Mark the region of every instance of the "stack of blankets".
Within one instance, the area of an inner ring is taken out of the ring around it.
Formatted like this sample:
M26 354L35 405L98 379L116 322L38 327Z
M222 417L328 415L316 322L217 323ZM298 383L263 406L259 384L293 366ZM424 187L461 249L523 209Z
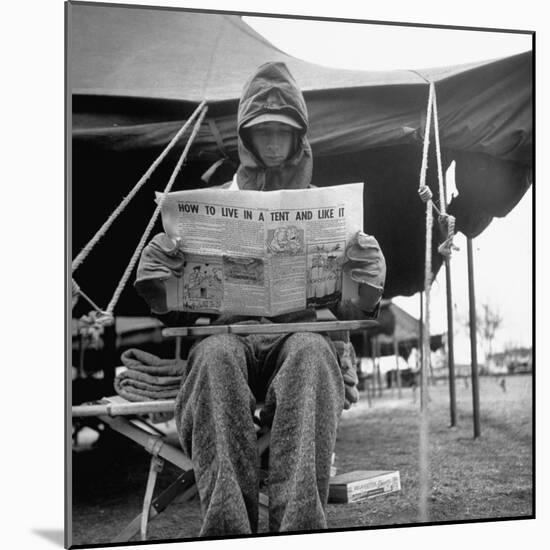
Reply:
M131 402L171 399L175 398L178 392L185 374L186 362L182 360L170 359L162 359L150 353L137 349L129 349L120 356L124 368L117 368L117 373L114 384L116 392L122 397Z

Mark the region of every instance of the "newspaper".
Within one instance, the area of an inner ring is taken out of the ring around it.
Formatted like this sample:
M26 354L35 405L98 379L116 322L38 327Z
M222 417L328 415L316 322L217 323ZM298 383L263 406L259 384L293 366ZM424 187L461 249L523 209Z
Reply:
M363 183L329 187L265 192L218 189L180 191L167 194L161 210L164 230L173 240L179 239L185 262L182 276L166 280L168 308L172 310L211 313L230 313L269 317L311 307L326 307L344 298L357 296L357 287L342 270L346 247L353 236L363 228ZM157 192L157 203L162 195Z

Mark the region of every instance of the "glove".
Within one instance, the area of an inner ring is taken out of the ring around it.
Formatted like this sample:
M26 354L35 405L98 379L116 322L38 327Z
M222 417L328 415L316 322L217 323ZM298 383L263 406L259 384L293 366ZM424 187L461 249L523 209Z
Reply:
M383 293L386 275L386 264L384 256L375 237L368 235L359 230L351 242L346 251L346 260L343 267L345 272L348 273L353 281L359 283L358 298L356 304L362 311L373 311L379 302Z
M343 376L345 393L344 400L344 409L346 410L350 408L352 404L357 402L359 398L358 388L357 390L358 378L356 368L356 355L352 344L348 342L338 341L334 341L334 343L337 353L341 370Z
M175 242L164 233L159 233L146 245L141 254L134 285L136 290L148 304L153 312L158 314L167 313L166 296L164 281L171 277L181 277L185 260L184 255L179 246L179 242Z

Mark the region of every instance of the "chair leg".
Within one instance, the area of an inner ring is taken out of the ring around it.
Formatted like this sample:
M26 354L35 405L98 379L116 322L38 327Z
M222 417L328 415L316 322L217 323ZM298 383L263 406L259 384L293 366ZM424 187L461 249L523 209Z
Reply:
M188 470L183 473L170 485L156 497L152 501L149 510L149 521L156 517L177 497L183 493L182 499L185 501L191 499L197 492L197 488L195 482L193 470ZM142 512L136 516L118 536L112 542L128 542L140 529L142 517Z
M140 527L141 539L143 541L147 540L147 528L151 507L152 500L157 477L159 472L163 470L164 460L157 455L153 455L151 461L147 482L141 517L141 523Z
M112 542L129 542L137 532L141 531L141 540L146 540L148 521L153 519L158 515L179 495L183 493L182 500L190 500L197 492L197 487L195 481L193 469L186 470L168 487L154 499L152 498L158 474L162 468L164 459L158 455L164 441L158 439L147 449L152 455L143 504L142 512L132 520L122 532L114 538ZM258 450L260 454L264 453L269 446L270 440L270 430L259 433L258 444ZM262 493L260 497L260 513L267 514L269 502L267 495Z

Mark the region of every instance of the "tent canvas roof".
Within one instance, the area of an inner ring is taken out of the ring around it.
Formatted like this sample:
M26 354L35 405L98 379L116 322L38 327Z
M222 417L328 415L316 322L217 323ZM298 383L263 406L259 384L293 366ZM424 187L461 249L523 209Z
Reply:
M523 85L530 80L530 52L504 59L423 70L365 71L328 68L298 59L279 50L250 27L238 16L183 11L72 4L68 80L73 96L102 98L106 104L113 98L138 98L150 100L152 108L158 108L158 101L199 103L204 98L211 104L227 101L236 104L246 80L259 65L267 61L284 61L305 93L311 117L311 140L315 155L346 153L376 146L416 141L423 124L427 98L427 83L431 80L442 85L438 87L441 137L449 147L479 151L513 160L529 161L530 137L530 87ZM121 128L111 107L110 117L75 117L75 131L92 139L99 129L108 134L109 128L120 137ZM133 138L126 136L126 148L143 146L143 134L134 127ZM222 135L229 140L235 129L221 122ZM168 124L161 140L168 141L176 129ZM139 117L125 121L133 126L145 120ZM143 132L150 133L157 128L143 127ZM489 117L493 122L489 127L486 122ZM136 131L142 138L138 145Z
M405 70L383 71L363 71L328 68L293 57L276 48L237 16L142 8L130 10L126 7L115 6L99 10L93 5L75 5L72 12L73 40L71 47L70 79L73 94L85 94L199 101L205 98L209 101L219 101L239 98L244 81L260 64L268 60L285 62L296 77L303 91L321 90L368 86L425 84L426 79L440 80L470 69L485 65L488 61L453 67L437 68L419 72ZM88 70L91 65L95 67L94 71Z

